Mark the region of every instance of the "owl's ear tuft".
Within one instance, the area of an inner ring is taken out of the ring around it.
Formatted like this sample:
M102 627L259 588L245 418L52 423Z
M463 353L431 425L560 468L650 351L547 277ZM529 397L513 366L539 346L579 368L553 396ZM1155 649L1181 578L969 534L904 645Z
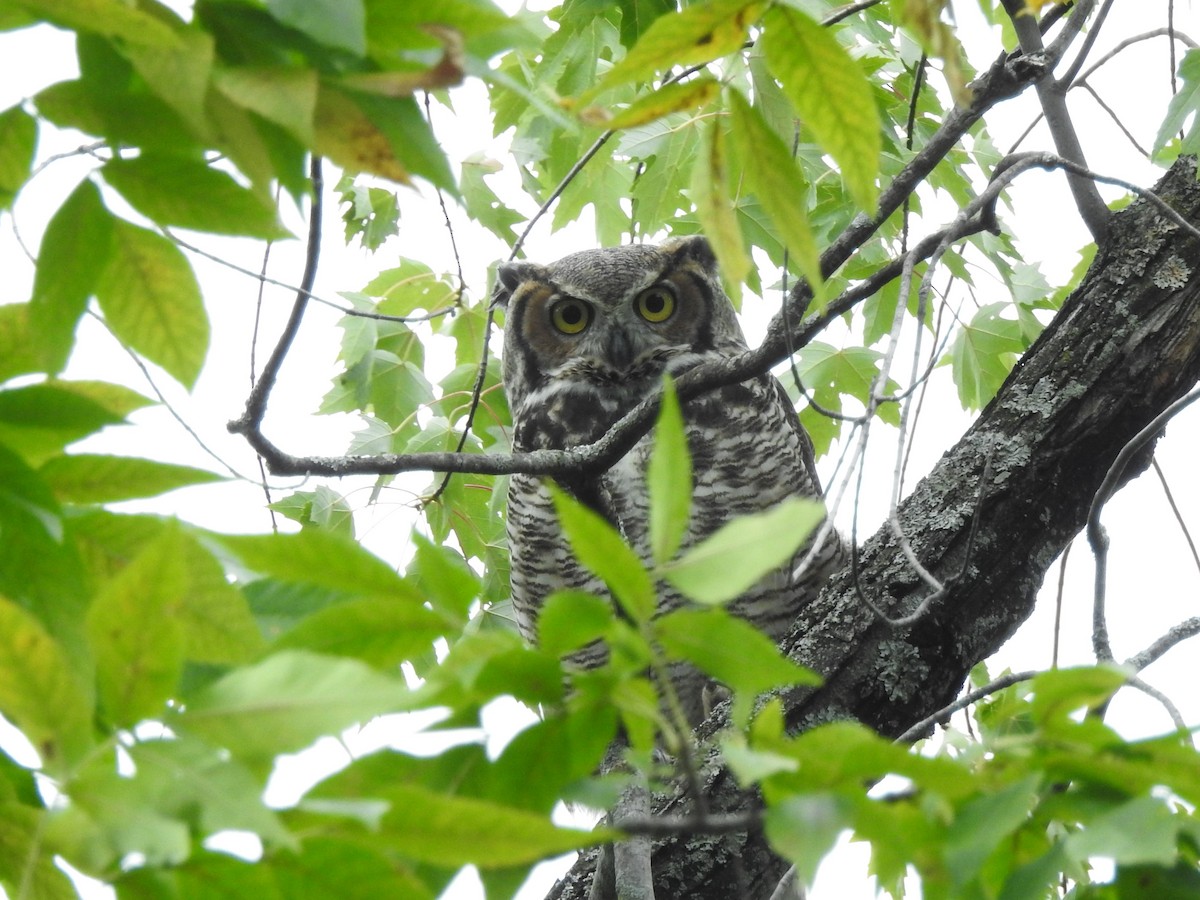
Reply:
M512 261L501 263L497 268L496 280L491 299L491 305L506 308L513 294L522 283L537 275L541 270L541 266L525 261Z
M708 271L715 272L717 268L717 261L714 253L706 237L701 234L675 238L667 241L662 248L670 254L677 265L686 261L692 261Z

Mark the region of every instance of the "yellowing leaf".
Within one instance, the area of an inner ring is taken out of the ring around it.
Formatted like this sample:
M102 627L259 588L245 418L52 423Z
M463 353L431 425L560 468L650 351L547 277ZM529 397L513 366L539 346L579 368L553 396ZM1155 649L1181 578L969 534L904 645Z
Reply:
M322 84L318 94L315 118L315 139L317 152L351 172L369 172L402 184L411 184L410 172L399 161L387 137L366 115L349 95Z
M646 30L635 45L593 88L585 92L580 99L584 102L611 87L648 78L659 71L671 67L705 63L736 52L747 39L749 26L755 22L765 4L746 0L714 0L689 6L678 12L660 16Z
M708 75L694 80L665 86L638 100L605 121L597 122L610 129L628 128L652 121L673 112L689 110L704 106L713 101L720 91L720 84Z
M9 208L13 199L30 174L37 138L37 121L17 105L0 114L0 211Z
M193 386L203 364L209 341L209 324L195 276L187 260L174 244L156 233L121 220L114 220L112 255L96 287L96 295L109 326L121 341L160 366L187 387Z
M75 676L75 668L69 660L65 648L48 633L43 625L29 613L0 595L0 711L18 727L35 746L45 766L56 771L67 762L78 759L90 743L92 700L88 690Z
M87 631L96 659L98 689L107 718L118 727L129 727L144 719L160 715L176 689L184 664L184 634L179 615L187 580L181 559L181 537L174 527L148 544L131 562L101 589L88 610Z
M702 152L698 154L692 174L691 193L696 205L696 213L719 263L724 285L736 308L740 309L741 285L751 270L752 263L746 250L728 187L727 161L724 131L715 123L704 131Z
M801 12L787 6L773 6L764 17L763 50L769 65L801 118L803 124L837 163L851 193L864 211L874 211L877 191L875 181L878 171L882 141L878 116L870 85L862 70L828 30Z
M817 300L824 299L819 252L805 210L806 187L801 171L793 159L790 150L739 92L731 91L732 134L742 162L742 172L747 185L770 217L785 245L798 262Z
M462 36L456 29L431 24L425 26L425 30L437 36L442 42L445 48L444 54L437 64L424 71L386 71L346 75L340 82L351 89L393 97L409 96L418 91L426 91L458 85L463 81L465 60Z

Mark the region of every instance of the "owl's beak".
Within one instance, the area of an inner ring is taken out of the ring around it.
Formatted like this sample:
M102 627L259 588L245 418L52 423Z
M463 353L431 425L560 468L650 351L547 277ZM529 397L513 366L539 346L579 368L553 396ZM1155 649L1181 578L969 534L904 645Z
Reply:
M627 333L622 328L614 328L610 333L606 342L605 349L606 361L614 368L620 371L627 370L634 361L635 353L633 345Z

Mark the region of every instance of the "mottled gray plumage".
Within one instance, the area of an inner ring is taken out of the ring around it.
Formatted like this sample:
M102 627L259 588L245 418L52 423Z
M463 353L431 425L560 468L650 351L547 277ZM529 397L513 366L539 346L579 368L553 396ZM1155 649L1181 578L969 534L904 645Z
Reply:
M747 349L731 303L722 290L713 254L704 238L683 238L659 246L635 245L576 253L547 266L517 261L500 266L495 301L507 306L503 366L504 382L514 418L514 450L563 449L590 443L604 434L620 417L661 384L664 371L676 377L705 360L731 356ZM684 545L692 545L738 515L761 511L790 496L821 497L811 445L780 383L769 375L701 395L683 406L695 485L692 517ZM549 493L540 477L513 475L509 487L508 520L513 605L518 626L527 640L536 641L536 617L547 596L555 590L576 589L607 596L605 585L577 563L558 525ZM730 608L778 641L841 559L840 539L833 533L795 584L793 570L805 551L747 591ZM648 506L644 475L652 443L647 435L610 471L595 479L567 481L564 487L617 525L628 540L646 559ZM700 718L702 678L680 667L672 677L692 721ZM594 665L603 658L604 648L593 645L571 658L576 665ZM675 608L686 601L664 585L659 600L660 611Z

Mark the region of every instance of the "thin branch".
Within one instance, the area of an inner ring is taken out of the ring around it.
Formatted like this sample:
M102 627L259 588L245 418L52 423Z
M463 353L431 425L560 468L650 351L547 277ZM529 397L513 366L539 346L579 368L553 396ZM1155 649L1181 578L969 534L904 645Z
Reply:
M1033 679L1040 673L1034 669L1002 676L985 685L958 698L950 704L918 722L898 737L894 743L910 743L920 738L938 723L947 719L954 713L967 707L986 697L1015 684Z
M1070 552L1074 544L1073 540L1067 544L1060 559L1058 584L1056 592L1055 611L1055 619L1053 629L1052 659L1051 668L1056 670L1059 666L1059 658L1061 627L1067 565Z
M693 834L710 834L715 835L746 832L762 827L762 811L756 809L738 813L709 813L704 815L675 817L667 816L629 816L613 823L614 827L628 834L645 835L659 837Z
M1002 0L1011 20L1022 50L1029 57L1051 56L1051 61L1045 77L1035 83L1039 101L1056 148L1061 156L1086 167L1086 157L1066 104L1065 95L1071 80L1056 81L1052 76L1053 65L1077 32L1072 25L1083 21L1090 12L1091 3L1081 3L1068 20L1062 35L1054 42L1059 52L1047 51L1036 23L1019 0ZM1070 173L1068 182L1078 210L1094 241L1100 244L1107 231L1110 213L1093 180ZM1090 33L1084 44L1088 46L1093 37ZM1111 0L1106 0L1106 9Z
M419 315L405 316L397 316L352 308L320 296L309 290L255 271L239 265L188 242L170 229L162 229L162 233L178 246L190 252L257 280L261 283L274 285L304 295L307 299L332 309L344 315L374 320L409 323L432 320L456 312L458 303Z
M824 17L820 22L820 24L827 27L835 24L853 15L877 5L884 0L863 0L863 2L852 3L833 11Z
M1141 146L1134 135L1128 129L1115 111L1109 106L1095 89L1088 82L1078 82L1075 86L1080 87L1089 93L1100 107L1109 117L1130 143L1143 157L1150 158L1150 152Z
M1200 554L1179 508L1167 481L1164 473L1156 457L1152 462L1152 466L1159 479L1169 505L1187 543L1198 570L1200 570Z
M1113 4L1114 0L1105 0L1103 5L1091 23L1080 50L1066 72L1058 80L1058 86L1066 90L1073 83L1097 40Z
M1095 558L1095 582L1093 604L1093 648L1098 661L1110 661L1114 659L1108 634L1105 610L1108 539L1106 531L1100 523L1100 516L1105 505L1116 490L1129 463L1148 443L1157 438L1164 427L1175 415L1200 398L1200 387L1174 402L1159 414L1124 446L1109 469L1094 497L1089 511L1086 529L1088 541Z
M1181 642L1200 634L1200 617L1192 617L1174 626L1165 634L1153 642L1150 646L1128 658L1124 664L1140 672L1163 656L1167 652Z
M1166 694L1153 687L1138 677L1129 677L1127 684L1144 693L1161 704L1177 729L1181 732L1189 732L1187 724L1179 710Z
M250 393L242 416L229 424L229 431L246 435L257 433L265 412L268 398L287 354L298 333L316 276L320 253L321 225L323 201L323 180L320 156L312 155L310 162L310 178L313 190L310 213L308 241L304 271L291 314L278 342L265 366L261 377Z

